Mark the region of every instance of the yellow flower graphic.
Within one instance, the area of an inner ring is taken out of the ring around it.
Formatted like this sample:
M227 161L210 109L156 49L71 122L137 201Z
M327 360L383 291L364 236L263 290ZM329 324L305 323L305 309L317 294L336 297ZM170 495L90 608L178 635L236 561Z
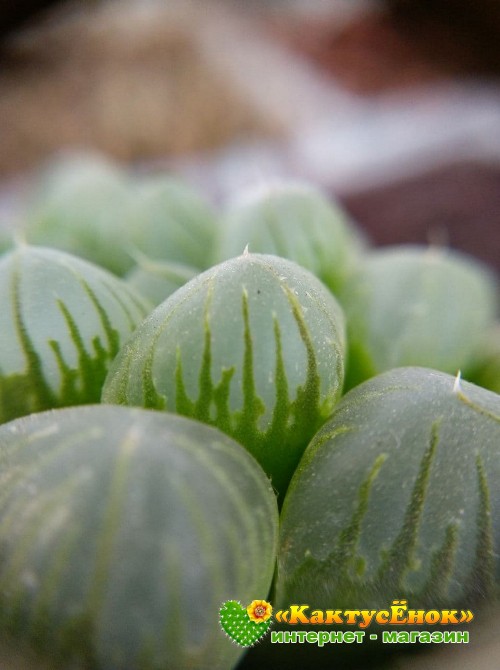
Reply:
M247 612L250 619L256 623L260 623L268 620L272 613L272 607L269 603L264 600L254 600L247 608Z

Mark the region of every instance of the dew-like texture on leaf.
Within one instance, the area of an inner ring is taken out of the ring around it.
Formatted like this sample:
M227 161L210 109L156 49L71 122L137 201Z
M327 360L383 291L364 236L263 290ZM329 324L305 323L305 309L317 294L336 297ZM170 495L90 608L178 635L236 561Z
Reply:
M231 669L242 652L226 638L219 627L218 613L222 603L236 597L246 604L256 597L267 598L275 565L278 519L276 500L268 479L247 451L216 429L182 417L135 408L97 405L54 410L18 419L0 427L0 632L51 661L50 668L66 670L78 661L91 670Z
M153 311L125 345L110 369L103 392L103 402L136 405L177 412L217 426L247 447L262 465L278 491L283 493L295 466L310 438L330 413L341 392L344 366L344 324L342 311L329 291L310 273L292 262L273 256L247 254L221 264L198 276L180 289Z
M477 602L493 600L498 596L500 536L500 396L441 372L420 368L401 368L378 376L346 394L330 418L311 441L292 479L283 508L278 570L276 606L297 602L318 606L387 608L392 599L408 598L409 607L432 607L473 608Z
M63 406L98 402L106 373L120 346L149 311L150 304L116 277L100 268L63 252L45 248L22 245L0 258L0 423L36 411Z
M311 186L299 183L282 182L243 194L229 209L221 227L218 255L221 261L241 254L247 244L251 252L274 254L292 260L306 268L322 280L332 291L337 292L356 265L361 247L361 236L353 223L339 205Z
M376 374L401 366L423 366L454 374L461 368L463 372L474 362L486 330L492 326L498 307L498 288L492 274L482 265L470 258L453 251L408 246L391 248L367 253L354 279L347 284L341 299L347 313L349 341L349 365L347 375L347 389Z

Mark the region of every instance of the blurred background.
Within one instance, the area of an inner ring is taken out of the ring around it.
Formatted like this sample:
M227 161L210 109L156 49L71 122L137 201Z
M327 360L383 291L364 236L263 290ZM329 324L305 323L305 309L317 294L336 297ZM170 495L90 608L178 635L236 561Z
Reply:
M500 269L500 2L494 0L300 0L2 0L0 7L0 228L10 229L21 216L24 194L42 166L64 151L97 150L131 170L167 169L191 183L218 205L226 202L238 190L279 178L305 179L319 185L342 202L375 243L438 242L466 251ZM467 649L444 650L420 657L395 661L394 668L490 669L497 666L497 628L495 616ZM11 657L9 668L27 668L23 660Z
M58 152L70 149L97 149L127 166L141 169L168 168L207 193L214 201L225 201L236 189L278 177L296 177L314 181L339 198L376 243L439 241L467 251L500 269L500 85L500 3L494 0L284 0L5 0L0 4L0 226L9 226L16 212L20 190L30 174Z

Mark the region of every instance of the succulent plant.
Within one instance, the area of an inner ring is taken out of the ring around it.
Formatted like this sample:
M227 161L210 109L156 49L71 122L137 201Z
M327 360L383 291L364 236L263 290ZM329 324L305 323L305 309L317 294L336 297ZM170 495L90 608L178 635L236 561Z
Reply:
M28 242L67 251L102 266L120 276L133 266L128 239L132 224L133 183L119 167L98 154L71 154L50 163L36 176L32 193L25 217L24 234Z
M180 263L204 269L212 263L212 249L218 226L214 213L204 199L186 185L168 175L161 173L137 178L97 154L78 154L64 157L50 164L36 179L23 230L26 239L31 243L58 248L75 254L102 266L120 276L132 269L138 251L152 258Z
M190 266L178 263L167 261L153 260L141 255L137 255L137 265L124 277L127 283L144 296L155 306L161 303L175 291L197 275L199 270Z
M0 427L1 490L0 505L0 630L2 639L13 638L18 649L50 661L50 668L82 667L97 670L231 669L243 651L222 634L217 617L222 601L240 598L245 604L256 597L266 598L272 580L277 542L277 505L270 484L255 460L237 443L213 428L182 417L133 408L97 405L54 410L18 419Z
M307 603L314 607L326 607L386 608L393 598L407 598L410 607L467 608L496 599L499 591L500 511L500 396L445 373L419 368L400 368L380 375L346 393L331 417L311 441L292 480L283 506L275 604Z
M213 251L214 241L218 232L218 222L210 206L199 194L182 182L170 176L161 173L154 175L150 175L136 182L134 196L134 213L136 222L130 234L131 246L151 258L179 263L206 270L213 262Z
M251 252L273 254L293 260L309 270L323 281L335 294L353 270L361 248L361 236L353 223L339 205L310 185L290 182L284 182L242 193L229 209L222 226L219 244L219 261L240 255L247 245Z
M485 332L481 347L477 348L475 360L467 370L466 375L467 380L492 391L496 393L500 393L500 323L496 322L489 330Z
M135 405L176 412L215 425L247 447L272 479L273 486L282 494L309 439L333 409L342 389L344 364L344 323L341 309L332 294L310 273L293 262L270 255L246 254L216 266L194 278L173 294L149 315L122 349L110 369L103 391L103 402Z
M0 423L33 412L62 406L98 402L103 382L110 363L117 353L122 343L149 311L150 305L123 282L110 273L83 260L57 250L20 245L0 258L0 418Z
M396 367L407 366L423 366L454 374L460 369L464 370L474 362L485 331L492 326L498 309L497 283L492 274L480 263L455 251L402 245L367 253L354 278L346 284L341 300L347 315L349 350L346 388L350 388L374 375Z

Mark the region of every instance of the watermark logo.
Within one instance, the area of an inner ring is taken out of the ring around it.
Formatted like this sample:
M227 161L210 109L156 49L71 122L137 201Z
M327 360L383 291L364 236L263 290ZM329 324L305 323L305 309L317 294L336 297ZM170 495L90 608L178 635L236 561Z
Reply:
M387 609L342 609L311 610L310 605L291 605L287 610L280 609L274 614L274 618L278 623L290 626L315 626L319 625L336 626L337 630L280 630L271 632L271 643L307 643L321 645L336 643L362 643L365 639L379 640L383 643L469 643L469 631L448 630L454 626L462 626L470 623L475 618L471 610L442 609L409 609L407 600L394 600ZM271 604L264 600L255 600L246 607L234 600L225 602L220 609L220 624L225 633L237 644L244 647L249 647L265 636L271 627L273 610ZM426 630L418 631L390 630L390 626L424 626ZM376 632L365 630L373 624L381 625L385 630ZM338 625L356 627L361 630L338 631ZM437 626L440 630L432 629Z
M271 625L272 606L266 600L255 600L246 607L243 607L240 602L233 600L224 603L220 609L220 624L224 632L230 637L232 641L241 646L246 647L252 646L267 633Z

